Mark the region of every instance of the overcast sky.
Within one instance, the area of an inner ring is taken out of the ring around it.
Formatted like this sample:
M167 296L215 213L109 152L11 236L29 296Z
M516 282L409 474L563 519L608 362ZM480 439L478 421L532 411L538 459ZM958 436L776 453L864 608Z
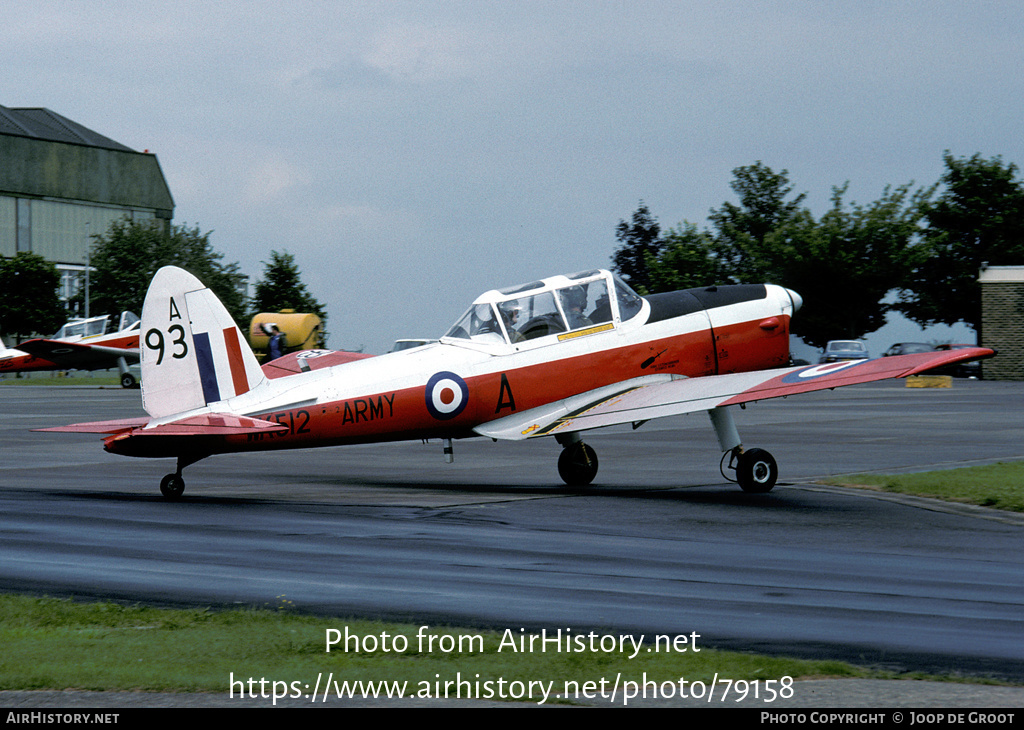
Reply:
M154 2L7 0L0 30L1 106L49 108L134 149L156 152L176 203L175 220L211 232L214 246L255 280L273 249L294 253L310 291L329 307L330 346L383 351L398 337L438 337L483 290L610 264L616 223L631 216L642 198L665 228L686 220L705 227L709 210L732 199L732 169L759 161L788 174L817 214L825 211L832 186L850 182L848 199L870 203L890 184L932 185L943 173L943 151L1024 163L1024 3L1017 0L649 1L287 2Z

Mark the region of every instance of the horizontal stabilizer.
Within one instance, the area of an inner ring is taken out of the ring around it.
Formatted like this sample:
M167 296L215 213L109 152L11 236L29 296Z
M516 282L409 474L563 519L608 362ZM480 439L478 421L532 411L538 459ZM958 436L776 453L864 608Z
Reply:
M147 417L138 417L140 418L120 419L107 421L82 423L48 428L32 429L33 431L48 432L88 433L113 434L145 426L151 419Z
M255 433L267 433L287 431L289 426L265 420L231 414L212 413L194 416L155 426L144 428L133 433L132 436L176 436L237 435Z
M147 417L75 424L64 426L32 430L50 432L67 432L113 434L131 431L131 436L196 436L219 435L241 435L253 433L271 433L289 430L287 426L269 421L230 414L214 414L197 415L168 423L148 427L152 420Z

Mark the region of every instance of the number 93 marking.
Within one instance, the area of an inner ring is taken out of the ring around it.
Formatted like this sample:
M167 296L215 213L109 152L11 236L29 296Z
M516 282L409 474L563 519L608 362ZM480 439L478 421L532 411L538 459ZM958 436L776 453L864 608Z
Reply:
M167 329L168 336L177 335L170 341L170 345L175 348L171 355L174 359L180 359L186 357L188 353L188 347L185 341L185 333L184 328L180 325L173 325ZM144 341L147 348L158 351L159 353L156 365L161 364L165 354L165 349L164 334L159 330L154 328L147 331Z

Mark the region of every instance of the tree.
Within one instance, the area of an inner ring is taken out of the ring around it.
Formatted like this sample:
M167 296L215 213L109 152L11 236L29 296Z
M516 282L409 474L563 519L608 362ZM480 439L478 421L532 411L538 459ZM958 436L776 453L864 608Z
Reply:
M23 336L54 333L65 321L66 313L58 295L60 276L55 265L36 254L23 251L8 259L0 257L0 330L6 335L15 335L15 343L20 343Z
M689 288L704 287L721 283L727 280L727 274L715 249L714 239L709 233L698 231L696 224L685 222L674 229L670 229L664 237L658 255L648 253L646 261L649 277L649 293L666 292Z
M633 288L641 294L651 291L651 281L647 266L648 257L658 257L662 244L660 237L660 227L644 202L640 201L638 209L633 213L631 224L620 219L615 235L620 244L613 254L613 269Z
M885 190L881 199L867 205L843 202L846 185L833 189L832 206L817 222L808 211L803 211L766 237L766 248L773 252L779 283L800 293L805 303L793 324L793 331L811 346L823 346L829 339L856 339L885 325L885 314L895 306L884 301L889 292L898 288L908 275L910 264L909 252L918 230L923 205L931 190L911 191L910 185Z
M299 270L294 261L294 256L286 252L271 251L270 262L263 262L265 267L262 279L256 283L254 296L252 302L252 311L254 315L260 312L277 312L283 309L293 309L298 312L307 312L317 314L326 326L327 317L324 305L311 295L302 281Z
M733 169L734 180L729 185L739 197L739 205L727 201L718 209L712 209L709 219L714 229L717 247L723 265L734 283L754 283L778 279L779 273L776 267L780 263L777 249L771 238L774 233L804 214L802 203L807 194L802 193L787 201L793 189L788 180L788 171L776 173L759 161L752 165Z
M986 160L978 153L969 158L956 159L947 151L944 156L946 171L940 181L945 190L925 210L926 225L920 245L914 249L914 268L906 283L899 307L908 317L922 324L967 322L979 333L981 324L981 291L977 280L981 265L1024 265L1024 186L1016 177L1017 165L1003 163L1001 156Z
M222 264L223 254L214 251L209 240L210 233L200 233L198 227L167 225L160 221L137 221L125 219L113 222L106 234L94 235L95 243L90 257L94 272L91 276L90 299L92 310L98 312L117 313L128 309L140 314L149 283L158 269L167 265L179 266L195 275L218 296L236 322L244 327L247 311L245 294L241 285L243 280L237 263Z
M867 205L844 202L847 186L833 188L832 207L818 220L803 204L804 194L794 196L786 171L777 174L760 162L735 169L731 187L740 199L738 203L727 202L709 215L713 230L699 231L694 224L685 224L660 239L656 253L646 253L647 290L653 292L723 283L776 283L799 291L805 303L792 329L809 344L821 347L828 339L857 338L884 325L886 313L893 306L883 301L889 292L902 286L907 279L911 258L909 252L919 232L920 219L931 190L912 191L910 184L894 189L887 188L879 200Z

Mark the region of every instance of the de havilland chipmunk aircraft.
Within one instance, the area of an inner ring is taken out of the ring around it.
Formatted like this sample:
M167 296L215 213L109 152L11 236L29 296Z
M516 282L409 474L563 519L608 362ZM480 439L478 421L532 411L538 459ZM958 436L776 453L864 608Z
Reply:
M142 398L147 417L71 425L41 430L106 434L105 450L128 456L177 458L177 471L164 477L159 488L167 498L178 498L184 490L183 468L209 456L224 453L418 439L440 439L450 462L453 439L476 436L513 440L553 437L562 447L557 470L567 484L580 487L593 481L598 467L596 452L581 439L583 431L618 424L638 426L649 419L706 410L737 482L746 491L767 492L775 485L779 470L773 457L764 449L743 449L730 407L758 400L914 374L949 363L994 355L993 350L978 348L788 368L790 319L803 302L797 293L776 285L728 285L640 297L613 273L600 269L483 293L437 343L377 356L318 350L295 353L260 367L239 330L214 294L189 272L169 266L156 273L147 293L142 318Z
M139 341L140 320L133 312L126 311L121 313L114 330L114 320L108 315L68 321L53 337L31 339L11 349L0 348L0 373L79 369L84 370L96 370L118 367L123 388L135 386L136 380L129 370L129 362L135 363L140 360Z

